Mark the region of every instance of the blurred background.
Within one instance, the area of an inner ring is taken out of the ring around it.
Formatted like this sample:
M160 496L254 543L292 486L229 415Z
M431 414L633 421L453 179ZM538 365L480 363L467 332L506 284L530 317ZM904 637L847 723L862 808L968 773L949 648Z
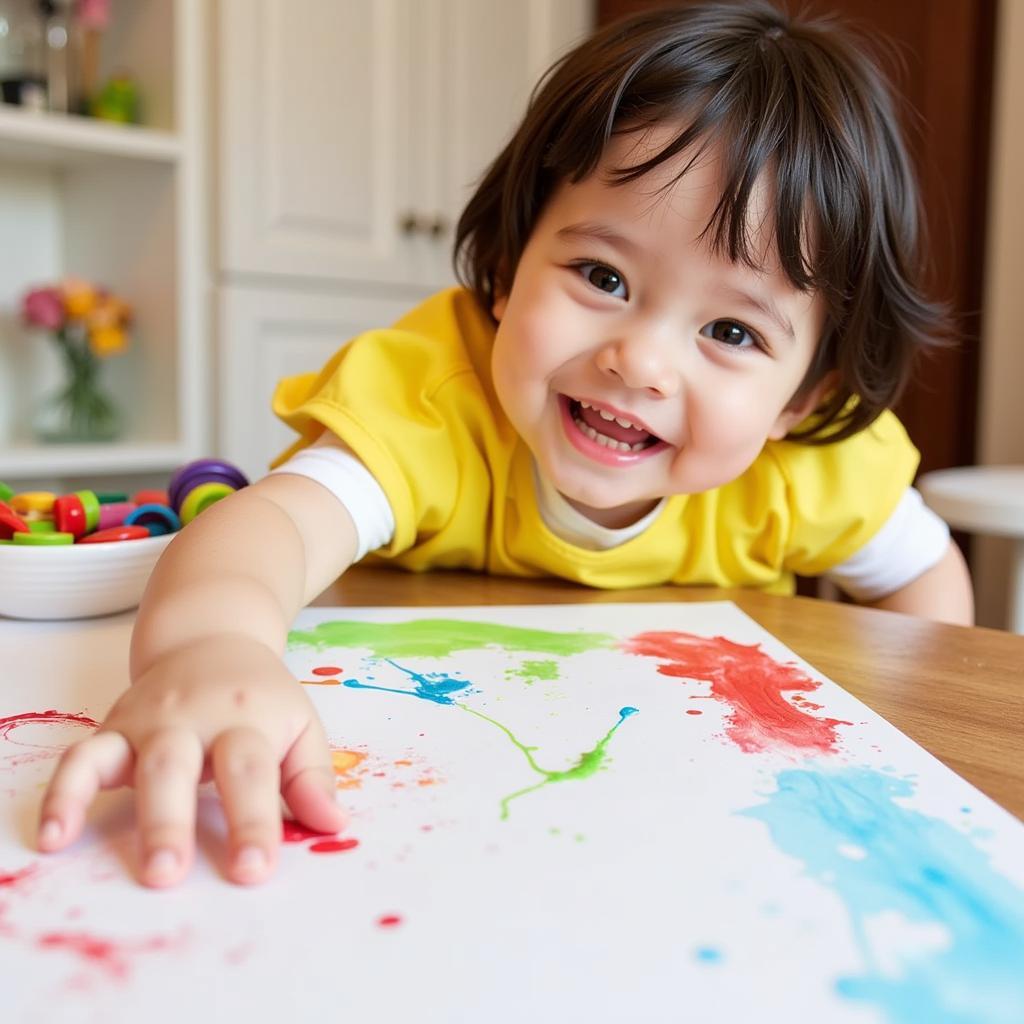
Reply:
M317 368L348 336L392 321L421 297L450 283L452 227L475 179L518 120L533 85L552 59L599 23L660 3L656 0L0 0L0 478L17 489L132 488L164 485L173 467L200 455L220 454L257 476L288 438L268 413L272 384L283 375ZM977 464L1024 464L1024 347L1017 330L1024 317L1024 198L1024 67L1024 3L1014 0L811 0L798 7L841 14L876 40L899 89L925 201L934 294L953 306L962 343L928 360L898 410L922 454L922 471ZM970 554L982 624L1006 626L1008 540L960 537ZM69 383L100 396L89 415L70 407Z

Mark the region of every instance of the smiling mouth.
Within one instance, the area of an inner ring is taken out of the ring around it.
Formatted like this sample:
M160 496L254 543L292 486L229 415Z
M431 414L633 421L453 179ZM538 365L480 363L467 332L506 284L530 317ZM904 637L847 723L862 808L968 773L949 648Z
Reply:
M662 443L661 439L643 427L637 425L625 418L617 416L588 402L564 396L570 417L581 433L595 443L616 452L637 454Z

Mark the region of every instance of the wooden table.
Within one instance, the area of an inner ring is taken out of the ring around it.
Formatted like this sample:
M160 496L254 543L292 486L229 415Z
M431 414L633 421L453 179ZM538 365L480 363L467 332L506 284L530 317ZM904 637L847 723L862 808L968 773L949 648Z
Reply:
M382 568L355 567L315 601L317 605L420 606L730 600L817 669L843 687L1008 810L1024 820L1024 637L989 629L948 626L893 613L806 598L782 598L751 591L669 587L618 591L595 591L560 581L507 579L457 572L437 572L420 576Z

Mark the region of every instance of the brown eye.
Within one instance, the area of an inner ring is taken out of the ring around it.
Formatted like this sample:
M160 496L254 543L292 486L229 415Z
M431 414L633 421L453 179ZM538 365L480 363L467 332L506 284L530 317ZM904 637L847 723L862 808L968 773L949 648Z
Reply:
M583 263L577 265L581 273L592 286L607 294L618 297L625 298L625 283L621 275L612 268L602 264L594 263Z
M740 323L725 319L714 321L706 326L702 331L705 335L725 345L736 348L745 348L757 345L751 333Z

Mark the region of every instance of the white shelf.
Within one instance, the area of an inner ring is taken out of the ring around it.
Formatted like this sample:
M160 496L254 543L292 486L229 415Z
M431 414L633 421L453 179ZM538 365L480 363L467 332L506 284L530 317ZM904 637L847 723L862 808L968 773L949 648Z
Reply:
M0 158L15 161L64 165L100 161L114 157L170 164L177 162L183 152L180 140L175 133L137 126L111 123L74 115L29 111L13 106L0 104Z
M76 115L31 111L0 103L0 377L0 479L25 487L94 480L129 490L135 480L159 477L210 448L209 354L208 125L211 8L210 0L113 0L110 24L103 34L97 82L128 72L136 82L147 127L119 124ZM124 439L108 444L68 445L33 443L26 429L43 398L62 384L61 366L54 352L26 342L18 307L27 289L75 275L100 284L127 300L134 310L131 351L105 368L105 389L121 400Z
M101 444L66 444L52 445L30 444L11 445L0 451L0 480L18 480L67 476L81 477L93 473L154 472L173 469L187 461L188 457L183 445L176 443L115 443Z

